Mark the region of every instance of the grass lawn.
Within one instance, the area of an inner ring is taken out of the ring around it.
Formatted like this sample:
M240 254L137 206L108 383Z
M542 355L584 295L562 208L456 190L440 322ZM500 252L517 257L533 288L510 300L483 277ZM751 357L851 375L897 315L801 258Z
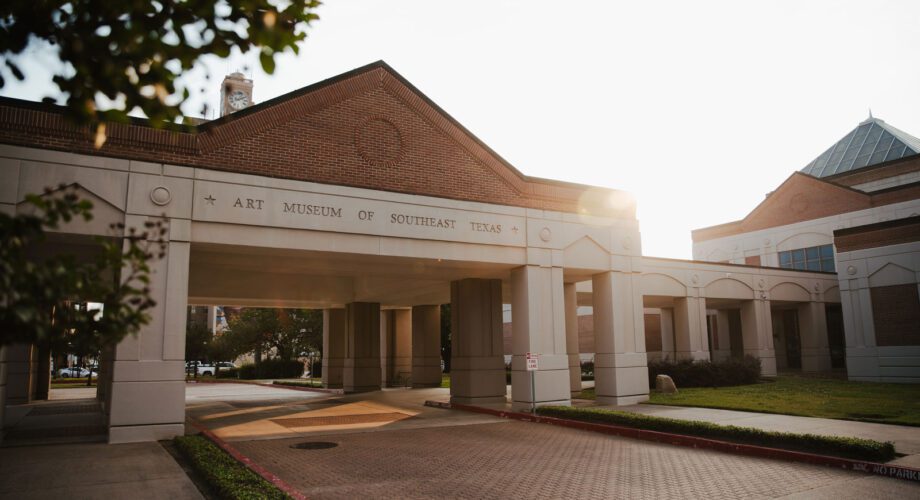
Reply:
M913 384L901 384L858 382L790 376L781 376L772 381L742 386L715 388L684 388L674 395L651 392L649 404L713 408L874 422L916 426L920 426L920 386ZM582 399L594 399L594 389L582 391Z

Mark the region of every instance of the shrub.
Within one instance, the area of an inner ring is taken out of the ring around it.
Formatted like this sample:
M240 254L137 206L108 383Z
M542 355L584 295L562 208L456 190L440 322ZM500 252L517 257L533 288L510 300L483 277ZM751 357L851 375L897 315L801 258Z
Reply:
M234 459L204 437L200 436L181 436L174 439L174 443L178 449L191 463L197 472L201 474L219 498L238 499L289 499L290 497Z
M790 450L822 454L854 459L884 462L893 459L895 455L894 445L890 442L883 443L865 439L766 431L758 429L714 424L709 422L691 421L649 416L627 412L606 410L601 409L545 406L538 408L538 414L553 417L656 431Z
M594 361L582 361L581 364L581 376L582 380L594 380L594 370L595 368Z
M239 375L239 368L228 368L222 369L216 374L216 378L223 379L236 379L240 378Z
M739 359L731 359L721 362L682 360L677 362L665 360L650 362L648 368L650 385L654 387L657 375L664 374L671 377L678 388L687 387L719 387L752 384L759 381L761 374L761 368L759 359L749 356Z
M297 360L292 360L286 361L279 359L268 359L263 361L258 365L251 363L244 364L237 369L227 370L227 378L237 378L246 380L259 379L282 378L297 378L303 375L304 371L304 366L302 362ZM235 370L235 377L233 372L230 370Z

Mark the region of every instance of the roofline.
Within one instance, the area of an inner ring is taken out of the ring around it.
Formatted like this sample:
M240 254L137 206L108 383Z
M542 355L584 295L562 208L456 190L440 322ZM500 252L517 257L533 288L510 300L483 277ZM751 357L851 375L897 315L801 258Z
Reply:
M858 174L869 172L893 165L902 162L916 160L920 153L915 154L875 164L857 169L839 173L824 177L819 179L831 182L837 179L841 179Z
M707 261L688 259L682 259L648 256L643 256L644 259L651 259L683 263L703 264L725 266L729 266L741 268L764 269L794 272L804 272L830 275L837 276L836 272L803 270L769 266L760 266L744 264L740 264L720 262Z
M583 190L598 189L613 192L629 193L625 190L568 181L526 175L479 138L383 60L379 60L253 105L236 112L197 125L177 124L169 125L179 127L175 132L191 134L205 133L212 129L237 119L269 108L289 100L341 82L353 77L378 69L383 69L418 96L438 113L442 115L454 126L470 138L488 154L491 155L523 181L562 186ZM58 114L65 114L66 107L60 105L0 96L0 104ZM128 116L129 124L157 129L148 118L144 118Z

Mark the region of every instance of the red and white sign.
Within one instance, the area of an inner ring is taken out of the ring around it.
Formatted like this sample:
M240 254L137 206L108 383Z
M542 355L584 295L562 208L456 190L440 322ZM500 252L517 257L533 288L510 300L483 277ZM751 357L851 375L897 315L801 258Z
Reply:
M526 371L538 371L538 366L539 354L527 352L526 355Z

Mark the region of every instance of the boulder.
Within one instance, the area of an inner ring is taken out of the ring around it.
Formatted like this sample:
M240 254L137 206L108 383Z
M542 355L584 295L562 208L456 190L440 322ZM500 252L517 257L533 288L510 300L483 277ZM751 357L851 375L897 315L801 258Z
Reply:
M670 394L677 393L678 391L675 384L671 378L671 377L667 375L660 374L656 376L656 390L662 393Z

